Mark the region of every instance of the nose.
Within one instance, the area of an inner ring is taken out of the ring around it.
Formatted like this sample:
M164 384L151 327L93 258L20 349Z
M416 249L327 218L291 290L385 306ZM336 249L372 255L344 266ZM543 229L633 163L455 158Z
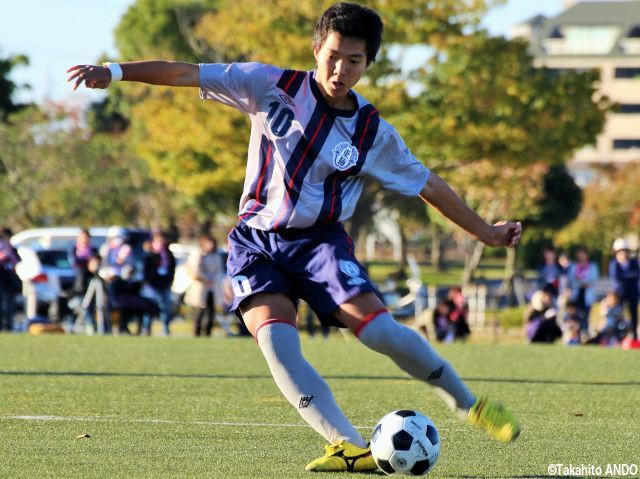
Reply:
M346 61L342 60L338 60L335 64L335 66L334 70L337 75L340 76L346 75L347 71L347 65Z

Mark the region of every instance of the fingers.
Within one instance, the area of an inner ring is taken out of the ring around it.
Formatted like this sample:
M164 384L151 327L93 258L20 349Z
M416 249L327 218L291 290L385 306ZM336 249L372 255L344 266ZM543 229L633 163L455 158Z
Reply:
M513 247L518 244L521 237L522 231L522 226L520 222L515 223L511 223L509 229L507 239L507 247Z
M75 65L67 70L67 73L71 73L66 82L74 82L73 88L74 92L83 82L87 88L106 88L109 83L108 78L105 73L103 67L98 67L91 65Z

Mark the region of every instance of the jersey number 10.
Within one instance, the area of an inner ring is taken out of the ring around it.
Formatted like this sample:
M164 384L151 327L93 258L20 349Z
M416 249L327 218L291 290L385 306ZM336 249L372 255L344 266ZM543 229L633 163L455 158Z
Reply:
M291 109L284 107L277 112L282 103L275 101L269 104L270 109L267 116L267 121L270 122L270 128L273 134L278 137L284 137L291 126L294 117L294 113Z

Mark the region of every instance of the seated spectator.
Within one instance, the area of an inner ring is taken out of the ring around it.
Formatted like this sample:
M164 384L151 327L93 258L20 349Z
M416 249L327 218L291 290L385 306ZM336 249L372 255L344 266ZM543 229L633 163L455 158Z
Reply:
M468 323L468 305L460 287L456 286L451 288L448 294L448 298L451 302L453 306L450 316L450 320L453 325L454 335L455 339L460 339L464 340L470 333L470 329Z
M526 329L527 336L530 342L553 342L557 339L562 336L562 332L557 325L556 320L557 312L555 308L554 297L554 290L552 286L548 285L541 290L535 292L526 315L527 322Z
M542 316L537 316L529 325L531 329L529 330L530 334L529 338L531 343L552 343L563 336L562 330L557 324L557 310L554 308L550 308L546 310Z
M133 318L138 322L137 334L141 334L143 317L146 315L156 316L159 312L159 307L153 300L141 296L140 291L143 284L139 281L135 280L135 269L132 265L127 265L122 268L120 276L116 277L112 280L109 299L110 309L119 312L120 316L118 327L114 327L114 332L130 334L128 324Z
M454 328L450 316L455 306L451 300L443 300L438 303L433 313L433 325L437 341L442 342L452 342L455 337Z
M601 303L601 322L597 334L592 338L587 341L587 344L595 344L611 346L619 344L624 338L629 330L629 325L625 320L623 314L619 295L613 291L608 293Z
M578 345L582 343L581 332L581 324L580 317L577 305L575 302L570 301L566 304L566 308L563 320L563 328L565 335L564 343L567 345Z

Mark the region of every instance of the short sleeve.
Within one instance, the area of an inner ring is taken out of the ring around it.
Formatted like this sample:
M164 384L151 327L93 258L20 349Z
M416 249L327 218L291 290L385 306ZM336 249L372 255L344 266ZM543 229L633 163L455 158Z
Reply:
M381 129L372 149L369 153L365 169L363 173L380 183L385 188L406 196L418 196L424 187L431 171L416 159L395 129L381 121L381 125L386 127Z
M272 72L276 68L269 65L253 62L239 63L223 64L217 63L199 65L200 98L204 100L214 100L237 109L247 114L254 113L259 99L265 92L268 86Z

